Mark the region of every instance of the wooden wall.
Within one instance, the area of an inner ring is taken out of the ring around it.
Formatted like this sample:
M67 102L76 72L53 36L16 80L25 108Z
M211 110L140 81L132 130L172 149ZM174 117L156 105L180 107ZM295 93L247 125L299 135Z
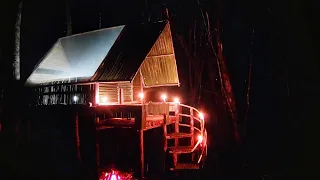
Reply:
M89 102L93 102L93 98L94 86L92 85L74 85L70 84L72 85L57 85L47 86L35 88L33 90L35 100L33 100L32 104L41 105L47 105L66 104L64 105L73 104L85 104ZM78 100L74 102L74 96L78 96Z
M140 101L139 93L141 93L141 78L139 70L132 82L133 88L133 100L136 101Z

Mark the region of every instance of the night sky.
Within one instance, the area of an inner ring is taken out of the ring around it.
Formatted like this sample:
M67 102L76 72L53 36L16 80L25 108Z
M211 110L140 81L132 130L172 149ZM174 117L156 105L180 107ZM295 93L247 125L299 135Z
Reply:
M119 0L114 1L92 0L71 0L67 2L62 0L51 1L29 0L23 2L21 33L21 76L24 81L36 64L55 42L59 38L66 35L67 27L67 8L72 22L72 34L80 33L98 29L101 21L101 28L134 22L141 22L146 20L146 12L152 12L151 19L157 19L166 3L172 18L172 28L178 66L183 67L187 58L184 47L180 44L179 37L189 37L188 30L195 23L199 28L199 38L203 29L203 18L201 14L201 10L208 12L212 23L211 28L214 37L216 27L215 20L219 18L222 31L221 37L224 49L224 54L232 83L238 115L238 126L243 141L240 148L233 145L222 143L224 147L219 150L219 164L215 163L216 157L210 159L214 173L218 171L216 166L221 166L219 172L230 173L228 168L234 159L241 161L240 166L248 168L251 174L274 176L274 177L285 176L291 177L308 174L302 167L311 165L311 156L303 157L311 151L310 145L302 146L306 141L312 144L318 141L311 124L320 118L317 113L319 105L314 104L319 102L319 85L317 77L319 77L319 38L318 34L319 30L316 4L311 2L287 1L224 1L192 0L188 1L176 0L171 1L151 0L147 1L141 0L137 1ZM10 85L12 77L11 65L14 58L14 27L18 5L18 0L1 0L0 5L0 73L3 86ZM245 117L247 108L246 95L250 60L252 60L252 70L249 112L247 121ZM203 100L207 97L205 91L219 91L219 88L207 90L210 86L206 86L203 90L202 104L218 108L214 100ZM187 70L182 67L179 71L182 83L188 84ZM197 58L212 58L199 44ZM226 140L220 137L231 132L218 126L219 132L217 136L220 142ZM186 38L186 47L198 46ZM210 112L221 118L228 116L220 112ZM204 74L204 80L209 76L209 71L215 71L209 68ZM300 135L307 129L308 136ZM217 128L217 125L211 124L212 128ZM196 43L203 43L205 38ZM304 148L308 153L303 152Z

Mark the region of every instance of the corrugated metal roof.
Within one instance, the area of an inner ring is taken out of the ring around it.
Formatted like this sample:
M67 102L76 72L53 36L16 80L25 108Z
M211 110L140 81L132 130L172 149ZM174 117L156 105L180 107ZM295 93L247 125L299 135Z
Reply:
M76 35L71 36L59 39L54 45L51 49L44 57L40 62L27 80L27 85L33 85L51 83L55 81L68 81L77 82L77 79L81 79L83 81L88 81L94 74L101 63L102 62L121 32L124 26L117 26L119 27L108 28Z
M146 57L156 41L167 23L167 21L160 22L150 22L142 24L138 24L126 25L126 26L116 42L110 51L103 63L99 68L95 75L92 79L92 81L131 81L134 77L145 58Z

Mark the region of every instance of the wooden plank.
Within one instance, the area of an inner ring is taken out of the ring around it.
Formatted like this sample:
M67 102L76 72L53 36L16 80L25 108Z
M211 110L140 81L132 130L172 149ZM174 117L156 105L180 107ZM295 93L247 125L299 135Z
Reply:
M186 153L191 153L193 148L193 146L178 146L176 147L168 147L169 151L169 153L179 154Z
M174 169L176 170L191 169L199 169L199 164L193 163L178 163L175 167Z
M146 121L146 126L144 130L146 130L154 128L161 127L164 121L165 120L152 120L150 121Z
M167 134L166 138L169 139L178 138L182 138L193 137L193 134L185 133L177 132L179 133L173 133Z

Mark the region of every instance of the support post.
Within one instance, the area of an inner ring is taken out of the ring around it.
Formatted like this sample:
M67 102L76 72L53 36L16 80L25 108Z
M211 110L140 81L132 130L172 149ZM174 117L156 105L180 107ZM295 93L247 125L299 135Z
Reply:
M95 83L95 97L94 95L95 99L95 105L99 105L100 98L99 95L99 83Z
M168 161L167 154L167 145L168 147L167 143L168 145L167 138L167 123L166 123L167 121L165 117L163 124L163 138L164 152L163 151L164 155L164 160L163 169L165 173L167 166L168 163L166 162Z
M94 130L95 138L95 142L96 158L96 177L99 177L100 169L99 171L100 167L100 153L99 140L98 133L96 129L97 124L99 121L99 117L95 117L94 120L93 125L94 123Z
M163 125L163 133L164 147L164 152L166 152L167 148L167 136L166 138L167 134L167 127L165 122Z
M140 169L141 167L140 171L140 175L141 179L144 179L144 141L143 132L144 134L143 130L139 130L138 132L139 132L140 148Z
M124 104L124 97L123 88L119 88L119 94L120 104Z
M81 157L80 148L80 144L79 129L79 116L77 112L75 115L75 128L76 142L77 152L77 156L79 164L81 164Z
M190 108L190 134L192 135L191 138L191 145L193 148L195 144L194 141L194 115L193 110L194 109ZM192 153L192 161L194 161L194 153Z

